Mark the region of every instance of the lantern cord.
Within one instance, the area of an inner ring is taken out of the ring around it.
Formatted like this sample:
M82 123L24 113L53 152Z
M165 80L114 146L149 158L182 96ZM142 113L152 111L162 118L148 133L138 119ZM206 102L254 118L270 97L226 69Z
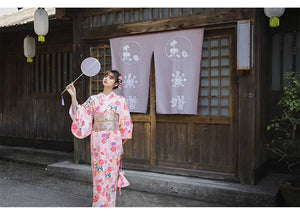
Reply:
M81 75L76 78L73 82L74 84L84 73L81 74ZM65 88L64 91L60 94L62 95L66 90Z

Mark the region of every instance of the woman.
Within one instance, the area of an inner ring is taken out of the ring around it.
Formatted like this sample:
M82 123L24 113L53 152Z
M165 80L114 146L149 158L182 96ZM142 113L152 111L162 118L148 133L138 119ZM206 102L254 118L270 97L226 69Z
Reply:
M133 126L132 124L128 107L124 97L120 96L113 92L113 89L118 88L121 83L121 76L118 71L113 70L105 72L103 80L104 89L102 93L89 97L87 101L82 105L78 105L76 98L76 90L72 82L66 88L72 99L72 104L70 110L70 115L73 121L71 129L73 134L78 138L84 138L91 134L90 147L91 145L91 163L93 178L93 207L115 207L116 198L117 184L119 172L120 161L123 150L123 145L127 139L131 139Z

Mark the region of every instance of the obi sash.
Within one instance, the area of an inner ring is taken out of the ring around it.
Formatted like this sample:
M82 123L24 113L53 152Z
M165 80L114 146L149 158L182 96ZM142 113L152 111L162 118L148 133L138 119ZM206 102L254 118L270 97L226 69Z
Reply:
M119 130L118 115L119 114L113 113L96 113L94 117L94 121L93 130L96 131L115 131Z

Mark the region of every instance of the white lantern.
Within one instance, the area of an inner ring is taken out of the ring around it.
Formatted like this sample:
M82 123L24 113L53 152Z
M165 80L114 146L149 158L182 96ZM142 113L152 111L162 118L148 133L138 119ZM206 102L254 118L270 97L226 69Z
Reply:
M34 16L34 29L35 33L38 35L38 41L43 42L45 41L45 37L44 36L48 33L49 25L48 14L43 8L39 8L35 11Z
M282 16L285 11L285 8L264 8L264 11L265 15L269 17L270 19L269 23L270 27L275 27L279 26L279 17Z
M35 41L33 37L27 35L24 39L24 54L26 58L27 56L27 62L33 62L33 59L32 59L35 55L36 50L36 46Z

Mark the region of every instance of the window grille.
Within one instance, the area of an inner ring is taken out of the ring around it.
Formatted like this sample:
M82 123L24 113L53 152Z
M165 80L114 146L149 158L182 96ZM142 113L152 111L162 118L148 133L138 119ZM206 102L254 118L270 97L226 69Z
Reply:
M34 79L34 93L54 93L61 92L66 86L66 85L70 83L72 79L72 52L61 52L59 53L55 53L39 54L35 56L34 63L33 73Z
M231 69L231 57L230 52L231 42L229 37L208 37L210 38L205 38L203 43L201 71L199 101L199 114L203 116L231 116L230 111L231 97L230 93L231 77L230 73Z

